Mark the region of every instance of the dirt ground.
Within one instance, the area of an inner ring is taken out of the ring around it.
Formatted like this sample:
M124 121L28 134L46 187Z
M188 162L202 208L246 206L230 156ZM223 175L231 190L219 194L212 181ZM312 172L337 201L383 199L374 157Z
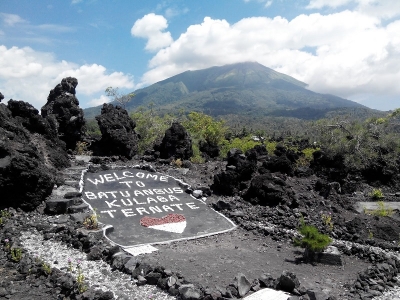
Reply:
M320 264L301 263L302 249L294 247L289 241L283 243L274 241L269 237L263 236L238 228L227 233L215 235L195 240L183 241L162 245L156 245L159 251L146 255L145 260L179 272L189 281L213 288L216 286L225 287L230 284L238 273L244 273L250 282L264 274L269 273L276 279L284 270L292 272L296 275L300 282L301 286L325 292L326 294L335 296L339 299L350 299L344 285L353 282L359 272L365 270L369 264L355 257L343 256L344 266L332 266Z

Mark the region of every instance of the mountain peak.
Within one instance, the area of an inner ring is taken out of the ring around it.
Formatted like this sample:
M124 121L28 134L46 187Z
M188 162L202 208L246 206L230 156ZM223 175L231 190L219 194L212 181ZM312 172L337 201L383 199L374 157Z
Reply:
M296 111L303 116L305 111L327 111L342 108L366 108L355 102L331 95L326 95L313 92L305 88L307 84L294 78L276 71L256 62L243 62L228 65L211 67L206 69L184 72L134 92L137 96L126 106L130 112L140 106L147 106L152 102L155 108L161 112L168 112L173 113L180 110L191 111L200 111L215 116L220 116L229 114L257 116L289 116L296 117ZM90 118L100 111L100 107L85 110L85 114Z

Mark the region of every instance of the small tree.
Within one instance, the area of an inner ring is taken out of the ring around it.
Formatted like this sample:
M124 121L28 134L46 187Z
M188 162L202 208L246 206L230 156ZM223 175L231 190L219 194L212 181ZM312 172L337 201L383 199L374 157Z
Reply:
M128 102L130 102L135 95L134 93L131 93L124 95L119 92L119 88L108 87L105 91L106 96L111 97L112 97L114 102L115 100L121 107L125 109Z
M300 220L301 225L299 229L299 233L303 236L300 238L294 238L294 244L303 248L305 248L304 256L312 260L316 252L320 252L324 250L333 240L327 235L320 233L316 227L311 225L306 225L303 216Z

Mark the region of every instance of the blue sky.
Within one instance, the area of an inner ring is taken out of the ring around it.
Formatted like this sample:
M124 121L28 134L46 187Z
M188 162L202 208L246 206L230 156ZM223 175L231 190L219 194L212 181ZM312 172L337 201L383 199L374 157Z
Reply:
M122 92L129 92L188 70L193 70L245 61L256 61L279 72L285 73L309 84L308 88L317 92L334 94L380 110L389 110L400 107L400 1L394 0L172 0L157 1L153 0L0 0L0 90L7 99L24 100L39 108L45 104L49 91L65 77L72 76L78 78L77 96L83 108L101 104L109 100L103 92L108 86L119 87Z

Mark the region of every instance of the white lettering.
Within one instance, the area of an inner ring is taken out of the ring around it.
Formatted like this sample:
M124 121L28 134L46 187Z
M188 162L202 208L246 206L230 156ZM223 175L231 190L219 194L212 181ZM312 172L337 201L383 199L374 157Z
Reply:
M121 190L120 193L123 198L124 197L130 197L130 195L129 191L126 191L124 196L124 194Z
M173 211L175 210L171 208L171 207L167 205L163 205L162 207L164 211L169 211L167 210Z
M107 193L101 192L98 193L98 198L100 199L104 197L107 198L109 197L105 194Z
M132 209L130 208L128 209L123 209L121 210L122 212L125 216L125 217L129 217L136 216L136 214L132 212Z
M116 212L116 210L107 210L105 211L101 211L101 213L108 213L111 218L114 218L114 216L115 215L111 214Z
M135 190L134 193L135 196L142 195L140 196L144 196L144 195L141 191L137 190Z
M111 182L115 181L115 178L114 180L111 174L105 174L103 175L107 182Z
M145 174L141 172L138 172L136 175L136 177L140 178L144 178L145 176Z
M147 174L146 179L150 178L154 178L152 179L157 180L157 175Z
M114 204L117 200L115 200L110 203L107 201L104 202L108 205L109 209L110 208L114 207L112 206L119 207L120 207L120 205Z
M136 181L136 185L139 187L145 187L145 184L144 183L140 181Z
M139 202L134 198L131 199L137 204L140 205L147 204L143 202L144 203L140 202Z
M147 214L151 214L147 211L146 210L146 209L142 207L138 207L137 209L136 207L137 212L141 215L143 215L143 211L144 212Z
M199 209L199 207L195 206L196 205L192 202L193 203L186 203L187 206L192 209Z
M123 174L123 176L128 177L135 177L134 174L129 171L124 171Z
M124 199L121 199L122 204L125 206L132 206L133 204L131 200L130 199L126 199L126 202L127 200L128 204L126 204Z
M169 198L172 203L174 200L180 201L180 199L175 196L171 195L168 195Z
M125 182L120 182L118 183L125 184L130 188L131 188L130 183L131 185L132 181L123 181Z
M176 207L180 210L184 210L180 207L184 204L171 204L171 206L175 206Z
M159 200L161 202L168 202L168 199L165 198L161 196L157 196L157 200Z
M109 192L104 192L107 194L112 194L113 198L116 198L115 193L116 195L117 191L111 191Z
M153 191L150 189L146 190L143 190L143 193L146 195L154 195Z
M173 189L175 193L183 193L183 190L182 189L178 187L174 187Z
M153 214L156 213L162 213L162 210L157 206L151 206L148 208Z
M126 178L127 177L118 177L118 176L115 172L113 173L116 179L119 180Z
M147 200L148 203L153 202L158 203L157 200L153 199L155 198L148 197Z
M165 194L165 192L163 190L159 189L153 189L153 191L157 194Z
M96 195L92 192L85 192L86 197L90 200L97 199Z
M171 194L173 193L173 190L170 188L165 188L163 189L166 193Z
M98 179L94 179L94 181L90 180L92 179L87 178L88 180L89 181L93 184L97 185L99 183L104 183L104 179L103 179L102 175L98 175L100 176L100 180Z
M165 176L160 176L160 181L168 182L168 178Z

